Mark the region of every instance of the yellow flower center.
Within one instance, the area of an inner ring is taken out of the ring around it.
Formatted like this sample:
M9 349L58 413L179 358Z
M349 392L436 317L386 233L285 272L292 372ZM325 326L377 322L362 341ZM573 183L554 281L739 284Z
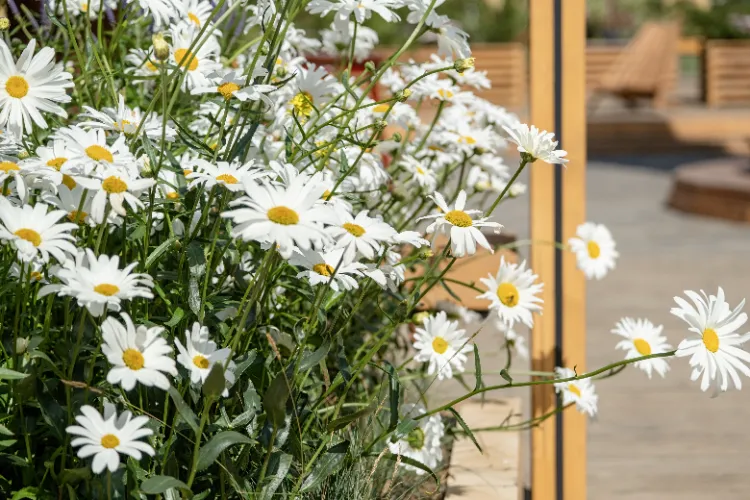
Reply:
M321 275L326 277L330 276L334 273L335 269L330 265L323 263L313 265L312 270Z
M88 12L89 5L87 4L89 3L82 3L81 6L81 11L85 13Z
M125 128L132 124L129 120L124 119L117 122L116 123L116 128L122 132L129 134L133 132L126 132Z
M439 89L437 92L439 96L443 98L444 99L449 99L453 97L454 95L452 91L444 89Z
M268 210L267 216L273 223L284 225L296 225L299 221L299 215L293 210L284 206L277 206Z
M462 227L468 227L473 225L473 222L470 216L464 212L459 210L453 210L448 212L444 217L448 222L455 226Z
M167 194L166 196L168 199L175 200L179 198L179 193L175 191L173 191L168 193Z
M62 184L69 188L71 191L75 188L77 184L75 180L70 176L66 174L63 174L62 179Z
M464 143L470 145L475 145L477 141L473 137L469 136L461 136L458 140L459 143Z
M373 107L373 112L378 113L384 113L390 108L389 104L382 103L384 104L380 104Z
M326 190L323 194L321 198L326 201L329 201L329 198L331 195L332 194L330 190Z
M575 395L580 398L582 395L580 389L574 384L570 383L569 385L568 383L568 390Z
M193 171L189 169L184 169L183 171L183 175L187 177L189 175L193 173Z
M111 163L113 162L113 156L111 152L103 146L97 145L92 145L85 149L86 154L92 159L96 161L105 161Z
M126 366L132 370L136 371L142 369L145 363L144 358L141 352L133 348L129 348L123 352L122 359Z
M222 94L225 100L230 100L232 96L236 91L240 89L239 85L235 83L231 82L227 82L218 86L217 91Z
M639 338L633 340L633 344L638 353L643 356L650 355L652 351L651 352L651 347L649 343L643 339Z
M42 279L43 277L42 273L38 271L32 271L30 274L30 278L36 281L38 281Z
M105 296L112 296L118 293L120 289L115 285L106 283L102 283L94 287L95 292Z
M601 251L599 245L595 242L590 240L587 244L587 248L589 256L593 259L597 259L600 255Z
M7 79L5 86L7 93L12 97L20 99L27 95L29 88L29 84L23 76L17 75L16 76L12 76Z
M440 337L435 337L432 342L432 346L434 351L439 354L444 354L447 350L449 346L448 342L444 338Z
M308 92L302 91L295 96L290 102L297 114L305 117L309 117L314 109L313 103L313 99L312 95Z
M146 61L144 66L149 70L153 72L154 72L158 71L158 67L153 63L150 61Z
M514 284L508 282L504 282L499 284L497 289L496 294L501 303L508 307L515 307L519 302L519 294L518 290Z
M188 16L189 20L199 27L201 26L201 22L200 20L194 13L190 12L189 11Z
M24 228L17 230L14 234L20 238L25 240L31 243L36 247L40 245L42 241L41 235L33 229Z
M710 352L715 353L719 350L719 338L715 330L708 328L703 331L702 339L705 346Z
M191 53L188 49L176 49L174 55L179 66L183 67L187 67L188 71L193 71L197 69L199 64L199 59Z
M201 369L206 369L208 368L210 364L209 360L205 357L201 355L197 355L193 357L193 364L197 367Z
M128 186L122 179L116 176L110 176L102 181L102 189L109 193L121 193L126 191Z
M111 449L116 447L120 444L120 440L116 436L112 434L105 434L101 439L101 445L105 448Z
M366 230L361 226L356 224L350 223L344 223L343 226L344 229L351 234L356 237L360 237L366 233Z
M46 162L46 165L53 168L58 171L59 171L61 167L68 159L63 157L57 157L59 158L54 158Z
M11 171L16 171L20 170L20 168L16 163L9 161L4 161L0 162L0 171L7 173Z
M237 184L238 182L237 178L231 175L232 174L225 174L218 175L216 178L217 181L222 181L226 184Z
M85 211L72 210L67 216L67 217L71 222L78 223L82 223L88 215Z
M422 168L418 166L416 168L416 172L423 175L425 174L425 170Z

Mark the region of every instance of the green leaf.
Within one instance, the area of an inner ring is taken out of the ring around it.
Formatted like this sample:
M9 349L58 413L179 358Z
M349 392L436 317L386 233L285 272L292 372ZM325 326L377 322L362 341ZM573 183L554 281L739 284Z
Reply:
M501 377L509 383L512 384L513 382L513 380L506 369L502 369L500 372Z
M389 393L390 415L390 422L389 429L393 430L397 427L399 419L400 384L395 368L390 363L386 361L385 364L386 365L385 369L389 378Z
M153 495L165 493L168 489L175 488L181 490L188 498L192 498L193 495L189 487L183 482L173 477L169 476L157 475L150 478L141 483L141 491L144 493Z
M198 281L196 276L191 274L189 281L189 287L188 304L192 312L197 315L200 313L201 299L201 295Z
M37 498L38 488L34 487L25 487L18 491L12 496L11 500L20 500L25 499L36 500Z
M474 351L475 373L476 384L475 385L475 391L481 389L483 384L482 379L482 373L481 362L480 358L479 351L477 344L473 344Z
M206 261L203 247L197 242L193 241L188 246L187 250L189 270L191 275L198 277L202 276L206 269Z
M22 379L28 376L28 374L21 373L19 372L4 368L0 368L0 380L17 380Z
M174 387L170 386L168 392L173 401L178 412L182 418L195 433L197 433L199 429L198 420L195 414L192 410L186 403L178 391Z
M219 456L222 452L231 446L239 444L252 444L254 441L250 438L236 431L223 431L211 438L205 445L200 448L199 458L197 464L197 470L203 470L212 464Z
M326 450L328 451L319 459L311 473L307 477L303 483L300 491L304 492L312 490L324 482L324 480L339 469L346 457L349 446L349 441L344 441Z
M300 364L299 371L304 372L313 367L319 364L320 361L326 357L330 349L331 345L330 340L326 340L319 348L314 351L309 353L305 353Z
M176 326L184 316L184 312L183 309L178 307L174 312L171 319L165 323L163 324L166 326L171 327L169 328Z
M387 452L381 456L383 458L390 461L399 462L411 465L423 471L428 473L432 478L436 484L436 490L440 485L440 480L433 470L428 467L423 463L413 459L402 455L398 455L388 452ZM367 455L375 457L380 455L377 453L372 452Z
M329 432L339 430L345 427L350 423L373 412L377 407L373 405L361 410L352 413L336 419L332 421L328 424L327 428Z
M260 500L271 500L283 480L289 471L292 459L292 456L279 451L272 453L269 463L268 473L262 484L262 488L260 496Z
M290 388L285 373L281 372L275 378L264 395L263 400L263 405L270 421L277 428L282 426L284 422L286 410L286 403L290 395Z
M90 467L81 467L83 468L66 469L60 474L59 479L60 484L72 484L74 485L82 481L89 481L92 476L92 472Z
M145 264L145 268L147 272L160 256L166 252L174 243L178 239L175 237L170 237L157 247L151 253L146 260Z
M408 434L418 426L418 422L416 420L407 417L407 418L401 421L396 428L394 435L397 439L399 439L409 435Z
M473 433L466 423L460 415L454 408L450 407L449 410L452 413L463 430L469 437L480 452L480 453L484 453L481 447L477 441Z
M213 398L220 396L226 387L226 381L224 373L225 369L222 363L218 362L214 364L202 386L202 392L206 397Z

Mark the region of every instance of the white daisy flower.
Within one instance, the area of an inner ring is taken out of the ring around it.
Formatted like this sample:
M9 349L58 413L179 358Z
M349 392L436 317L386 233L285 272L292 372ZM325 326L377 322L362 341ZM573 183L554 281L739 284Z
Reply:
M411 24L418 24L427 12L427 18L425 22L426 26L432 26L435 22L439 21L439 16L436 11L437 7L443 4L446 0L435 0L433 5L433 0L405 0L405 5L410 11L406 21Z
M700 295L693 291L684 291L693 304L680 297L673 298L679 307L671 308L671 313L688 323L688 330L695 335L679 343L676 353L677 358L690 356L689 364L693 368L691 380L697 380L701 375L701 390L706 391L713 382L716 390L727 391L730 379L737 390L741 389L742 385L738 372L750 377L750 370L745 363L750 363L750 354L738 346L750 339L750 334L741 334L737 332L747 321L747 314L742 311L745 299L733 310L726 301L723 289L719 287L717 295L708 295L701 290Z
M465 335L465 330L459 329L457 321L449 321L445 312L441 311L436 314L425 319L421 327L417 327L414 336L414 348L417 352L414 359L418 362L428 362L428 375L437 374L438 380L453 378L454 371L461 374L464 370L467 359L466 353L472 352L473 348Z
M132 263L123 269L119 269L119 257L102 255L97 257L90 248L79 252L75 259L68 260L55 274L63 284L54 284L43 287L39 292L39 298L51 293L61 296L70 296L76 298L79 306L86 307L92 316L99 317L107 310L116 312L120 310L122 301L140 297L151 299L153 295L150 290L153 286L153 279L146 273L131 273L138 263Z
M113 405L105 402L103 416L91 405L85 405L80 408L81 413L75 419L79 425L67 426L66 431L74 437L71 442L72 448L80 447L77 453L78 457L84 459L93 455L92 471L97 474L102 473L106 467L109 472L116 472L120 463L120 453L131 457L139 461L144 453L152 457L156 453L149 444L141 439L153 434L152 430L144 426L150 421L147 416L140 416L133 418L131 411L125 411L118 416Z
M529 351L525 337L519 334L498 317L495 320L495 325L499 332L503 334L508 347L523 359L529 359Z
M248 101L263 101L269 108L273 106L273 102L266 94L275 90L277 87L273 85L261 84L253 84L256 78L266 76L267 72L266 68L256 68L250 76L248 85L248 77L241 74L235 71L228 71L223 74L219 73L208 74L208 78L216 80L211 86L197 86L190 91L193 94L219 93L227 102L234 97L243 102Z
M97 168L116 167L126 171L137 173L135 159L129 150L124 135L120 135L111 146L107 142L107 133L102 129L85 130L77 126L72 127L58 129L55 133L55 139L62 138L66 143L71 157L61 165L61 172L70 174L89 175L95 172Z
M191 22L198 28L202 28L205 24L211 20L211 14L214 8L210 1L206 0L177 0L175 3L179 4L180 13L182 20Z
M370 18L373 12L377 13L381 18L387 22L397 22L400 18L392 9L401 7L401 0L311 0L307 5L307 9L310 14L317 15L324 17L331 12L335 12L334 22L337 28L342 31L346 30L349 23L350 17L360 25Z
M502 225L498 223L488 221L486 217L481 217L475 220L471 216L483 214L480 210L464 210L467 196L465 191L461 190L456 200L455 208L451 209L441 194L437 192L429 196L439 207L441 213L422 217L417 220L430 219L436 220L426 228L426 233L438 233L442 232L449 236L451 241L451 251L454 257L461 257L475 254L477 243L491 253L495 253L488 241L479 228L484 227L494 228L495 233L499 232ZM433 238L433 244L437 244L437 238Z
M94 197L94 193L90 192L81 186L76 186L72 189L68 188L67 185L61 185L55 193L44 193L43 196L44 201L67 213L66 217L68 221L78 224L85 224L93 227L98 224L90 217L92 201Z
M4 41L0 40L0 127L8 127L15 136L20 137L23 131L27 134L32 133L32 123L42 128L47 128L47 124L40 111L49 112L61 117L66 117L68 113L56 103L68 103L72 98L66 94L65 89L73 87L72 75L64 71L61 63L55 63L55 53L52 48L44 47L35 55L36 40L32 38L26 46L17 62L13 59L10 50Z
M388 224L377 218L369 217L367 210L358 213L356 218L347 213L339 213L339 223L328 227L326 231L336 240L336 247L345 249L345 258L349 261L353 261L358 253L368 259L374 259L382 250L382 244L387 242L397 235L396 231Z
M131 391L137 383L150 387L154 386L163 390L168 390L170 383L164 372L176 377L177 373L175 362L169 355L173 349L162 336L164 328L158 326L150 328L144 325L135 326L128 313L121 313L124 325L111 316L107 317L101 326L103 343L102 352L113 366L107 374L107 381L111 384L120 384L125 391Z
M513 126L503 126L503 128L509 136L508 139L517 145L517 150L523 155L532 163L539 159L550 164L564 164L569 161L564 158L568 153L563 150L557 150L558 141L553 140L555 133L540 130L533 126L529 127L527 124L519 123Z
M448 16L437 15L432 22L431 27L431 31L437 35L437 42L438 48L437 55L439 56L451 58L455 60L467 58L471 55L471 50L468 42L469 34L454 25Z
M417 426L407 435L395 442L388 441L388 446L391 453L409 458L421 463L431 469L435 469L442 459L442 452L441 441L445 432L444 425L440 416L436 414L429 417L417 420ZM426 413L425 408L420 404L403 404L401 410L403 416L411 418L415 418ZM413 466L402 461L401 466L420 475L426 473L421 469Z
M344 249L336 249L326 252L320 252L312 250L298 250L298 253L293 254L289 261L291 265L302 266L308 270L297 273L297 278L306 278L313 287L330 282L330 288L336 292L340 290L348 291L358 288L357 278L364 277L362 271L368 268L364 263L345 261Z
M601 279L611 270L615 268L615 260L619 255L615 248L615 243L608 229L604 225L587 222L578 226L576 233L577 237L568 240L571 249L576 255L578 268L582 270L588 279Z
M448 318L449 319L458 321L460 325L465 326L479 322L482 318L481 314L471 310L451 300L440 300L434 306L436 310L445 312Z
M79 126L125 134L128 137L132 137L141 125L144 115L138 107L130 109L125 103L123 95L119 95L118 108L105 107L101 112L89 106L82 106L85 111L79 116L90 120L79 123ZM148 116L146 121L141 128L141 132L153 140L160 140L162 136L163 119L157 114L153 113ZM171 142L175 140L177 133L168 123L164 130L165 140Z
M155 179L142 179L134 176L132 177L123 171L112 168L103 168L96 173L103 178L79 178L78 182L84 187L96 193L92 202L90 215L98 224L103 223L106 211L107 199L115 213L121 216L125 216L126 212L124 204L126 202L134 212L145 206L138 198L139 194L156 183Z
M6 157L0 156L0 186L6 182L15 182L15 188L21 200L26 200L27 196L27 189L25 176L31 173L28 167L22 169L23 164L19 165L16 158Z
M259 169L253 159L243 165L237 162L228 163L230 162L220 161L215 164L202 159L197 159L193 161L192 167L195 169L185 176L191 189L195 188L200 185L205 185L205 189L210 189L217 185L221 186L232 192L238 192L245 190L245 183L249 183L267 176L267 173Z
M180 8L179 3L175 0L137 0L139 5L145 12L153 17L155 28L158 28L169 25L171 20L175 19L179 16ZM127 0L127 3L131 3L134 0Z
M621 349L626 351L625 359L631 359L643 356L668 352L673 348L661 334L663 325L656 326L646 319L636 319L625 317L617 323L611 333L625 337L616 345L616 349ZM634 363L635 367L641 369L651 378L653 370L663 377L670 368L666 358L653 358Z
M286 97L286 106L278 109L284 109L286 114L294 113L300 121L304 121L319 110L336 90L336 82L324 68L312 65L308 68L298 68L294 79L285 86L279 94Z
M209 35L201 40L196 46L200 48L194 53L189 50L201 31L192 23L187 24L183 22L171 27L172 43L173 51L171 57L172 64L180 67L186 74L183 86L188 90L198 87L206 87L211 85L208 75L220 70L222 67L218 60L220 49L219 43L215 36Z
M426 246L430 244L430 242L422 237L421 233L414 231L402 231L404 232L394 234L391 239L391 243L396 244L409 244L417 248L421 248L422 246Z
M96 19L98 17L100 10L115 9L117 4L114 0L105 0L103 3L102 0L52 0L49 3L58 14L63 15L66 6L68 12L71 17L76 17L82 14L87 15L90 20Z
M10 242L16 247L18 258L25 262L29 262L36 258L40 258L45 263L49 261L50 253L58 262L63 263L68 260L68 254L72 255L76 254L75 239L69 232L78 227L74 224L57 222L67 214L61 210L48 211L48 205L40 203L18 207L13 205L4 197L0 197L0 239Z
M509 327L513 327L515 322L519 321L529 327L533 327L533 313L542 310L540 303L544 301L536 295L543 290L543 283L534 283L539 277L526 268L526 262L519 264L507 262L501 257L500 268L495 276L490 275L486 278L479 279L489 290L477 297L492 301L489 308L495 310L501 320L506 322Z
M250 182L245 185L246 195L229 204L240 207L222 213L221 216L232 219L235 225L232 229L232 236L247 241L255 240L264 243L273 243L281 255L287 260L292 255L295 245L304 250L322 247L329 238L321 224L332 224L338 221L336 213L328 207L317 203L325 191L325 186L319 182L319 176L308 180L308 176L299 176L286 187L271 184L265 181L261 184Z
M72 189L76 184L73 178L61 172L62 168L68 161L72 154L68 149L65 141L61 139L55 139L49 142L47 146L40 146L36 148L36 156L28 158L22 162L24 168L27 172L26 176L31 186L35 188L39 188L48 191L55 192L60 185L65 185Z
M332 24L331 29L325 29L320 32L322 39L322 50L325 54L336 57L344 57L348 59L350 52L352 42L352 38L356 35L356 39L354 42L354 60L360 62L369 57L374 48L378 45L379 39L376 31L365 26L360 25L356 27L356 34L355 31L355 22L349 22L345 30L341 30L336 24Z
M404 155L400 160L399 165L403 166L412 176L408 182L412 184L416 184L425 190L430 192L434 191L437 185L437 180L435 172L423 162L420 161L409 155Z
M44 276L44 263L38 260L33 260L30 262L25 264L25 268L15 262L10 266L10 274L19 280L25 280L29 279L34 283L40 282L47 283L47 281Z
M235 379L233 371L236 365L233 361L228 361L232 350L228 348L218 349L216 343L210 340L208 328L195 322L191 330L186 330L185 335L186 342L184 346L179 339L175 338L175 343L179 352L176 360L190 372L191 382L195 385L200 385L204 383L214 365L218 363L225 368L224 376L226 383L226 387L222 393L223 397L229 397L228 388L234 384Z
M129 65L125 71L134 75L144 77L153 77L159 74L159 65L162 63L156 59L153 54L141 49L130 49L129 53L125 56L124 60Z
M555 391L562 394L562 405L566 406L570 404L575 403L577 410L591 417L596 415L598 407L598 396L595 392L595 388L590 378L587 378L560 383L554 383ZM577 376L574 370L567 368L555 367L555 374L557 379L565 379Z

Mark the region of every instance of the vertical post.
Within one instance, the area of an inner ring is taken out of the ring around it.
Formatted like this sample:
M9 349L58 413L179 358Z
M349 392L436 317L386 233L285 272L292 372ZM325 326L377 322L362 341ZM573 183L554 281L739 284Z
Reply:
M555 129L554 56L554 0L529 0L529 23L530 43L529 49L530 95L530 122L540 128L551 131ZM555 366L555 256L554 246L538 245L531 248L531 267L544 283L542 298L544 302L544 314L536 317L531 339L532 369L536 371L553 371ZM531 485L533 500L556 500L556 428L554 419L549 419L531 430ZM538 162L530 165L530 211L531 239L535 241L553 241L555 237L555 201L554 167ZM554 409L556 402L553 386L541 385L532 387L532 418L540 417Z
M586 0L565 0L561 15L562 37L562 114L561 118L563 147L568 153L569 162L562 176L562 232L563 242L574 235L578 225L585 221L586 179L586 91L585 87L586 37ZM561 347L563 363L566 367L576 367L578 373L585 373L586 355L585 276L577 269L575 257L571 252L563 252L562 261L562 343ZM575 410L568 410L562 415L563 447L562 458L563 500L586 499L586 417Z
M531 205L531 239L537 241L565 241L575 234L576 227L585 220L586 109L585 102L585 0L530 0L530 93L531 123L542 129L555 132L562 148L568 151L568 168L537 163L531 167L530 197ZM532 370L552 372L555 366L577 367L579 374L585 369L585 279L578 269L573 254L546 245L535 245L531 253L531 266L544 283L544 314L537 318L532 334ZM544 422L532 430L532 500L577 500L586 498L586 419L574 411L568 411ZM553 410L557 403L553 387L540 386L532 389L532 417L538 417Z

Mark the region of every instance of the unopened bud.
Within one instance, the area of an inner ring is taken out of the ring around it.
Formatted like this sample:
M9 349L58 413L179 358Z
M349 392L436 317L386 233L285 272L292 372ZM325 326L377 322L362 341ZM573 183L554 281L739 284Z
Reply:
M384 130L387 126L388 124L386 120L380 119L375 121L373 125L375 129L380 131Z
M434 252L428 247L429 248L424 248L419 251L418 255L420 259L425 260L430 258L434 256Z
M25 150L23 150L18 153L18 158L22 160L29 158L30 156L29 152Z
M10 20L6 17L0 17L0 31L4 31L9 29L10 27Z
M428 312L424 311L416 313L412 316L412 320L411 320L415 325L419 325L423 324L426 319L430 316Z
M374 62L372 61L367 61L364 66L366 70L373 74L376 72L376 68Z
M396 93L395 97L398 102L404 102L412 95L412 91L411 90L407 88L400 91Z
M25 353L29 345L29 339L21 337L20 337L16 339L16 343L15 348L16 354L21 354Z
M470 58L460 59L454 62L454 68L458 73L462 73L465 71L474 67L475 58L469 57Z
M159 60L162 61L166 60L169 57L170 51L169 45L161 33L157 33L152 36L152 40L154 56Z
M397 132L392 135L391 139L396 142L401 142L402 140L403 139L401 134Z

